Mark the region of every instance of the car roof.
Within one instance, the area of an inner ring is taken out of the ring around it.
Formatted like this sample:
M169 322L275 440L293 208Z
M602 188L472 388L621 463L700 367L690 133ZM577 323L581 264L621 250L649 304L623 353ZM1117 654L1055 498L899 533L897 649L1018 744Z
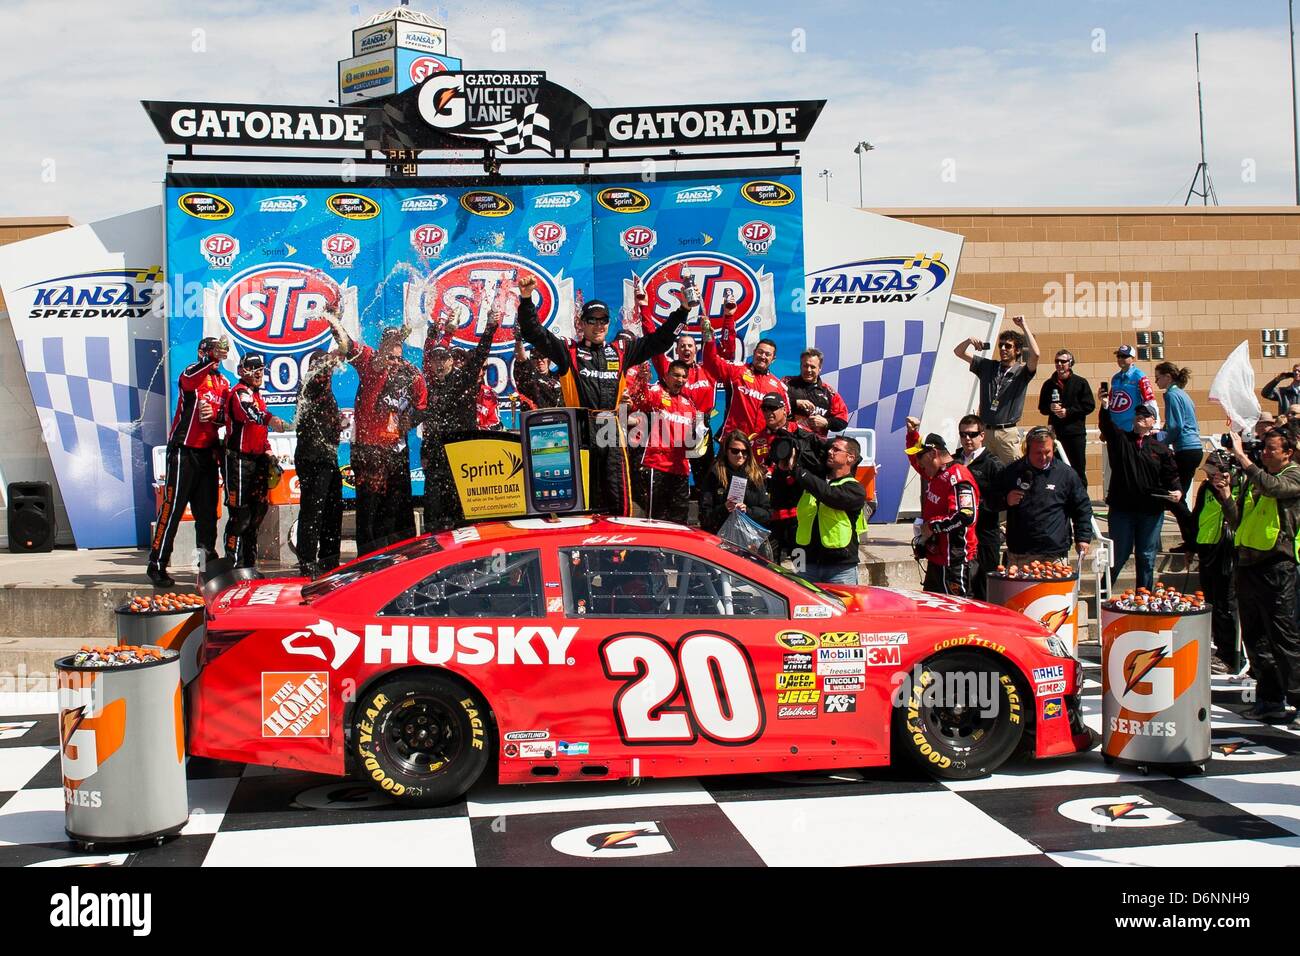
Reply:
M698 545L717 546L721 540L715 535L683 525L654 519L597 515L562 515L553 520L541 517L533 517L483 522L436 534L436 540L443 550L450 553L475 547L483 543L501 544L511 542L520 545L546 540L548 544L582 543L596 545L604 543L661 547L682 547L684 537L691 539ZM591 540L600 537L615 539L608 541Z

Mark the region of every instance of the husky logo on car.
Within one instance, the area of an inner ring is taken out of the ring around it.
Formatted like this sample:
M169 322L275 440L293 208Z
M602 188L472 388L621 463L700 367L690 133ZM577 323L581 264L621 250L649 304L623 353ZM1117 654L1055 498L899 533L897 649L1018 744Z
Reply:
M427 194L402 199L399 210L404 213L409 212L420 212L424 213L435 212L447 206L449 202L448 196L441 194Z
M818 639L811 634L801 631L787 631L779 633L776 637L776 642L781 646L789 650L809 650L819 647Z
M200 250L212 269L228 270L231 266L234 258L239 254L240 246L238 239L229 235L217 233L200 239Z
M576 190L547 192L534 198L533 203L533 209L564 209L569 208L582 202L582 194Z
M339 301L341 289L331 277L319 270L295 263L282 262L252 267L232 277L218 294L218 315L223 325L237 342L249 350L282 353L309 349L328 341L333 333L323 314L326 307Z
M691 187L678 191L675 197L675 204L690 204L707 203L722 196L723 190L721 185L712 185Z
M463 665L510 664L562 666L575 663L566 653L578 631L577 627L554 628L533 626L417 626L394 625L390 628L375 624L365 626L364 639L323 619L303 631L294 632L283 639L282 645L288 654L311 656L327 661L331 670L336 670L350 659L358 647L364 643L363 659L366 664L405 665L412 662L429 665L441 665L453 662ZM320 641L312 642L313 635L328 643L331 651L328 656Z
M809 274L808 305L816 304L905 303L935 291L948 280L952 270L942 260L942 253L929 254L919 253L913 256L872 258L825 268Z
M285 195L270 197L259 201L259 212L266 213L292 213L306 207L308 203L307 196L299 194L300 195Z
M21 289L36 288L28 318L142 318L152 311L156 289L155 285L161 278L161 266L153 266L146 268L112 269L57 277L30 284Z
M747 183L741 188L741 195L750 202L759 205L771 207L787 206L795 200L796 195L790 187L780 183L760 180Z
M222 197L207 192L191 192L181 195L177 200L179 208L188 215L205 220L222 220L230 218L234 213L234 208L232 203Z
M513 212L515 207L510 199L498 193L487 191L474 191L463 194L459 202L463 208L472 214L488 217L501 217L506 216Z
M629 214L641 212L650 208L651 202L647 195L637 190L623 187L605 188L596 194L597 202L605 208L615 212Z
M350 193L339 193L330 196L326 201L327 208L336 215L352 220L368 220L377 217L380 212L380 205L369 197Z

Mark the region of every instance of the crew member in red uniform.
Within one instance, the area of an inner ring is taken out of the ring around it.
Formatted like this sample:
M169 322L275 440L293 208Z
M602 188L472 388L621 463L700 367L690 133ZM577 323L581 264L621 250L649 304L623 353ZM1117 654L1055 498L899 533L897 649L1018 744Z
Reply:
M724 434L737 429L750 436L762 430L766 425L761 403L768 393L777 393L789 404L786 384L769 370L776 355L776 344L768 339L760 340L755 348L750 364L735 364L722 358L707 316L702 317L704 368L714 379L728 387L730 396L727 417L723 427Z
M690 467L686 450L696 444L697 425L702 421L700 412L684 392L689 370L685 362L675 360L668 364L663 382L647 387L642 383L632 395L632 407L648 415L648 431L643 466L648 475L648 517L685 524L688 520Z
M287 424L269 413L260 391L264 380L265 360L260 354L250 353L243 356L239 365L239 381L227 396L226 415L228 423L225 464L227 519L225 534L225 551L236 567L253 567L256 558L257 534L268 507L269 483L272 459L268 432L285 432Z
M918 538L924 546L927 566L923 587L928 591L964 597L970 597L978 547L975 522L979 501L977 483L967 468L953 459L942 436L931 433L922 443L919 431L919 420L909 417L907 422L907 453L912 465L926 481L922 499L922 527Z
M701 434L699 445L692 449L687 458L695 489L699 489L714 463L712 435L708 428L715 408L717 383L697 360L697 343L692 335L683 332L676 340L673 358L684 363L687 369L687 378L683 393L703 416L706 427ZM653 334L656 325L648 297L638 278L634 278L634 291L644 335ZM669 362L665 354L653 358L652 363L661 383L667 378Z
M354 404L354 435L351 452L356 491L356 537L359 557L415 533L411 495L409 433L424 416L428 397L425 376L403 357L404 330L390 327L382 332L378 350L351 340L334 311L325 313L343 353L358 371L359 385Z
M172 587L176 582L166 573L175 535L188 504L194 516L196 546L204 551L207 561L216 558L217 515L220 442L218 430L225 421L225 402L231 386L219 369L229 350L229 342L223 338L205 337L199 343L198 360L187 367L179 376L179 398L168 439L165 487L150 552L147 575L157 587Z
M588 409L590 413L589 463L592 510L625 516L630 514L631 496L625 442L615 412L622 399L628 369L668 350L689 312L684 303L653 333L631 341L620 339L606 344L610 315L608 307L599 300L586 301L579 316L577 341L565 342L540 325L532 298L537 282L530 274L519 279L520 299L517 318L524 339L557 366L565 406Z
M821 379L820 374L823 362L823 353L815 348L809 348L800 355L800 375L784 378L796 423L823 438L830 432L842 431L848 424L848 412L845 404L837 392Z

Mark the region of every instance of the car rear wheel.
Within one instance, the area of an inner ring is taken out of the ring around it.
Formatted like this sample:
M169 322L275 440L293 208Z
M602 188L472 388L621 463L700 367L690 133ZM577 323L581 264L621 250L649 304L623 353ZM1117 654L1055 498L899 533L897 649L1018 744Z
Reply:
M985 776L997 768L1013 753L1022 739L1026 714L1024 696L1006 666L982 655L958 652L942 655L921 665L919 676L910 673L901 685L893 719L895 752L905 753L912 762L938 778L959 780Z
M444 675L422 674L385 681L372 688L358 704L354 713L353 749L360 773L383 793L408 806L433 806L453 801L465 793L481 775L489 760L488 708L480 695Z

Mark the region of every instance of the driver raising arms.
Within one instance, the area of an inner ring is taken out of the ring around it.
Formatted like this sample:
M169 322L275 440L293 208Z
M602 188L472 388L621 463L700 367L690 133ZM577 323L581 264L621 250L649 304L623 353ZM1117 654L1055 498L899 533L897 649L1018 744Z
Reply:
M536 278L526 274L517 281L520 297L517 318L522 338L557 365L563 406L589 409L591 430L589 444L591 509L624 516L630 515L631 497L625 442L615 411L623 397L626 375L630 369L668 351L689 313L684 302L656 331L637 339L620 338L610 343L605 342L611 314L605 303L596 299L585 303L579 317L576 341L566 342L541 326L533 300Z

